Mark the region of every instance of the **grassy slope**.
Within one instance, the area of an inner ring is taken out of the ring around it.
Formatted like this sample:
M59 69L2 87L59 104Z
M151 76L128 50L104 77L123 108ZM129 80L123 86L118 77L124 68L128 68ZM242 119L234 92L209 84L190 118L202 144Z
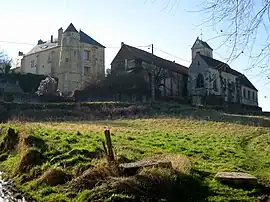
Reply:
M67 167L68 172L74 175L82 165L93 164L96 162L81 156L67 154L73 149L80 149L84 148L90 151L94 151L102 146L103 132L105 126L109 126L113 134L112 139L118 155L123 155L131 160L140 159L161 152L175 153L187 155L191 161L194 169L204 177L203 180L214 194L208 197L208 201L227 201L231 200L248 201L254 201L252 194L254 190L249 191L231 188L221 184L213 180L215 173L219 171L244 171L252 174L259 178L260 182L266 184L270 184L270 175L269 171L270 163L270 136L269 127L264 127L224 122L219 122L172 117L161 117L149 119L123 120L87 122L33 123L28 123L24 124L16 123L7 124L27 134L33 134L43 139L48 146L45 155L49 160L31 170L29 175L35 176L35 170L42 172L51 167L62 166ZM42 201L56 201L62 198L64 202L71 200L67 196L64 185L51 187L49 186L41 186L36 190L32 189L36 179L21 185L22 189L32 194L38 199ZM14 171L20 154L12 154L2 165L7 170ZM76 134L79 130L81 135Z

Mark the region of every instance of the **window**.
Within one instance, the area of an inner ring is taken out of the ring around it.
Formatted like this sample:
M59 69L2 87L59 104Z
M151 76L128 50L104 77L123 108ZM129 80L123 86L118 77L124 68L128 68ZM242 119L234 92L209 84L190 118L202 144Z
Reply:
M217 83L216 79L214 79L213 84L213 89L214 91L218 91L217 87Z
M69 74L65 73L65 81L69 80L68 79L68 75Z
M255 96L255 92L253 90L252 95L253 100L256 100Z
M197 51L196 54L200 54L200 51Z
M246 89L243 89L243 96L245 99L246 95Z
M88 60L89 62L90 58L90 51L84 50L83 57L84 60Z
M250 90L248 90L248 99L250 99Z
M65 62L68 62L68 58L67 59L66 57Z
M76 58L76 51L74 51L74 55Z
M197 88L201 88L204 87L204 79L202 74L198 74L196 85Z
M91 68L89 66L85 66L84 69L84 75L90 75L91 74L90 70L91 72Z
M200 66L200 62L198 60L197 65Z
M42 65L42 68L44 68L44 65Z
M31 62L31 68L34 68L35 64L35 61L33 59Z
M48 56L48 63L51 63L52 61L52 55L54 52L55 51L51 51Z

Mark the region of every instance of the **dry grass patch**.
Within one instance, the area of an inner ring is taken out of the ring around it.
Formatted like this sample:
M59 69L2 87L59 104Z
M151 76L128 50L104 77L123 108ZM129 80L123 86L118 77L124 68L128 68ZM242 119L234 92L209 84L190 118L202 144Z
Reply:
M179 172L183 173L190 174L190 173L192 166L191 162L190 161L186 156L179 154L173 154L166 153L162 154L157 154L153 156L146 158L146 160L155 160L162 161L171 162L172 164L173 169Z
M52 168L48 170L38 179L37 183L40 184L44 184L54 186L62 184L64 184L69 181L71 180L72 176L65 171L64 169L60 168Z

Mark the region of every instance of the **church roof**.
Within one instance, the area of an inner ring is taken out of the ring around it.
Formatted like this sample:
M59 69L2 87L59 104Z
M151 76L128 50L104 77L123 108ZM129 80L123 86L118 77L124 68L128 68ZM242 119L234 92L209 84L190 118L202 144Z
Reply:
M78 32L72 23L70 23L70 24L66 30L65 29L64 33L69 32Z
M230 67L229 65L218 60L214 59L213 58L202 55L199 56L206 62L209 67L216 69L221 70L227 73L237 76L241 84L254 90L258 91L255 87L249 80L246 76L239 72L231 68Z
M80 42L87 43L93 45L99 46L104 48L106 47L96 41L92 38L82 31L80 29L79 35L80 33Z
M121 48L113 60L111 64L115 63L113 62L121 61L125 59L140 59L148 63L150 63L154 62L155 65L169 70L175 72L188 75L188 68L179 64L159 57L148 52L131 46L124 44L123 44Z

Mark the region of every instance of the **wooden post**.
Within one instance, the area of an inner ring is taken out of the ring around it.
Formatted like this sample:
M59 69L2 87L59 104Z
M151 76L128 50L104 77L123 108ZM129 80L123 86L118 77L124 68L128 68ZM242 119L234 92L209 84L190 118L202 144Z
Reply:
M106 140L107 147L106 151L107 153L108 159L110 162L114 161L114 155L112 145L110 134L110 130L108 129L107 128L104 132ZM105 148L106 148L106 147L104 144Z

